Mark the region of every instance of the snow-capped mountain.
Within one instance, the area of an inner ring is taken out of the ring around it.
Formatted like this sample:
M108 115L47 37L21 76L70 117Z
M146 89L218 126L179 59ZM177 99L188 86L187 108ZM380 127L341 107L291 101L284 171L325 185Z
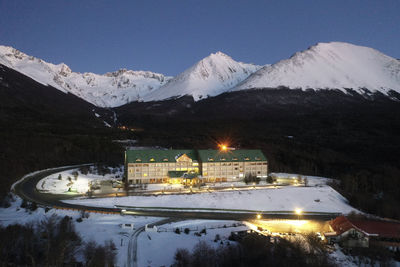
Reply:
M201 60L191 67L167 82L167 83L158 89L151 92L142 98L146 101L167 99L171 97L187 95L192 95L196 101L209 96L215 96L224 92L225 92L245 79L250 75L262 67L256 65L237 62L227 55L221 52L216 52Z
M123 69L102 75L91 73L78 73L74 72L66 65L62 63L57 65L52 64L35 57L27 55L11 47L0 46L0 64L4 65L20 72L43 84L52 86L64 92L69 92L97 106L104 107L116 107L136 100L140 100L143 96L165 84L168 80L172 78L164 75L147 71L135 71Z
M241 90L253 88L276 88L280 86L288 87L292 89L297 88L305 89L309 88L316 89L339 89L345 91L345 88L350 88L360 93L366 93L363 89L367 89L372 92L377 91L387 94L388 91L392 90L400 92L400 61L371 48L340 42L333 42L329 43L319 43L302 52L298 52L290 58L262 68L250 76L235 88L232 90Z

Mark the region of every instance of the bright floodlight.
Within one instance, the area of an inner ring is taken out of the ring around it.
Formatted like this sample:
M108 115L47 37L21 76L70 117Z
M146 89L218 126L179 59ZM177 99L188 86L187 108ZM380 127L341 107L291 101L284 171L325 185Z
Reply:
M297 215L301 215L302 213L302 209L298 208L297 209L296 207L295 212Z
M256 218L257 216L257 219L261 219L261 214L257 214Z
M220 150L225 151L229 150L228 149L228 146L225 144L221 144L219 145L220 149Z

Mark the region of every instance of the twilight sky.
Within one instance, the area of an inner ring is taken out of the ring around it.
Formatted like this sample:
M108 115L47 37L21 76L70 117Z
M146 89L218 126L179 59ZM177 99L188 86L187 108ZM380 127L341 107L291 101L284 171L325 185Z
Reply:
M149 70L169 75L175 75L189 67L199 60L216 51L222 51L238 61L263 65L288 58L295 52L306 49L317 42L342 41L371 47L396 58L400 58L400 0L317 0L311 1L291 0L272 1L210 0L197 1L187 0L176 1L170 0L122 1L100 0L0 0L0 44L14 47L26 53L56 64L63 62L70 66L73 71L103 73L123 68L138 70Z

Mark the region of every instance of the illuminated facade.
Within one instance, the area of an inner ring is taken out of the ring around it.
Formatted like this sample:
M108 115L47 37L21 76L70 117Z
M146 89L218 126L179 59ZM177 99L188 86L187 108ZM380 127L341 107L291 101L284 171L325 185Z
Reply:
M216 182L239 181L243 179L247 174L251 174L261 178L267 176L268 166L267 160L261 150L161 150L127 150L125 153L125 178L129 184L154 183L187 183L194 184L200 182Z

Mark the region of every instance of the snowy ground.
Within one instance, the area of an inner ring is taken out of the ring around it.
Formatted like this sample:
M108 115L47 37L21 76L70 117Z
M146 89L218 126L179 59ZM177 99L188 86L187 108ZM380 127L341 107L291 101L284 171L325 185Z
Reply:
M46 213L42 207L33 212L28 212L24 209L20 208L21 199L17 198L8 209L0 208L0 224L4 226L12 224L23 224L45 220L54 214L61 216L69 216L73 218L75 223L75 228L85 242L92 240L96 241L99 244L104 245L104 241L112 239L118 250L116 260L118 266L124 266L127 258L127 252L129 239L132 232L130 229L122 229L119 224L126 223L134 223L136 229L146 224L155 222L160 220L163 218L151 217L146 217L126 216L90 213L89 218L85 219L80 223L75 220L81 217L80 211L72 211L51 209ZM122 240L122 247L121 244L121 238Z
M48 192L56 194L61 194L66 193L70 190L71 192L82 193L86 193L89 189L90 183L94 184L102 181L111 180L121 179L123 175L123 170L120 169L114 173L103 175L94 174L94 173L83 174L77 169L70 169L72 170L61 171L46 177L39 181L39 182L36 186L37 189L41 191ZM76 180L73 174L76 171L78 174ZM61 174L61 181L59 178Z
M270 173L269 175L277 179L277 182L287 182L291 180L303 179L303 183L305 178L307 181L308 186L326 185L328 183L333 181L334 179L324 177L314 176L310 176L298 174L284 173Z
M42 221L55 214L62 217L69 216L73 218L75 223L75 228L85 242L92 240L103 245L106 240L113 240L118 250L116 260L117 266L125 266L127 258L128 244L133 230L120 228L120 224L125 223L134 223L135 229L139 228L144 225L158 221L164 218L111 215L105 214L89 213L89 218L85 219L79 223L75 220L81 217L80 212L63 210L51 209L46 213L42 207L33 212L20 208L21 200L18 198L9 208L0 208L0 225L5 226L12 224L26 224L32 222ZM190 251L198 241L203 240L215 246L221 245L213 242L216 234L220 235L222 240L226 241L231 231L235 231L247 229L248 228L239 222L229 221L190 220L167 224L158 227L160 232L144 232L139 235L138 240L138 266L169 266L173 261L174 254L177 248L185 248ZM199 237L194 235L194 232L199 232L206 227L208 233ZM176 228L180 228L182 231L181 235L173 232ZM191 230L189 234L182 233L185 228L189 228ZM232 226L236 223L236 227Z
M167 232L147 232L140 235L138 239L138 244L140 244L138 248L138 266L170 266L173 262L175 252L179 248L184 248L192 252L193 247L200 241L204 241L213 246L213 247L224 246L229 242L228 237L232 231L239 231L249 229L245 226L238 226L239 223L234 221L219 221L197 220L188 220L164 225L158 229L167 230ZM194 235L195 232L199 232L206 227L206 234L199 236ZM213 242L218 233L220 236L221 240L217 242ZM187 227L191 230L188 235L182 231ZM172 232L178 227L182 232L179 234ZM235 223L237 226L233 227Z
M136 196L107 198L67 200L64 202L75 204L81 204L90 206L113 207L116 205L120 205L140 207L164 207L187 208L205 208L228 209L266 211L292 211L298 208L311 212L331 212L348 213L354 210L348 203L346 199L337 192L328 186L310 187L306 187L286 186L277 188L246 190L239 190L235 189L227 191L208 193L148 196Z

